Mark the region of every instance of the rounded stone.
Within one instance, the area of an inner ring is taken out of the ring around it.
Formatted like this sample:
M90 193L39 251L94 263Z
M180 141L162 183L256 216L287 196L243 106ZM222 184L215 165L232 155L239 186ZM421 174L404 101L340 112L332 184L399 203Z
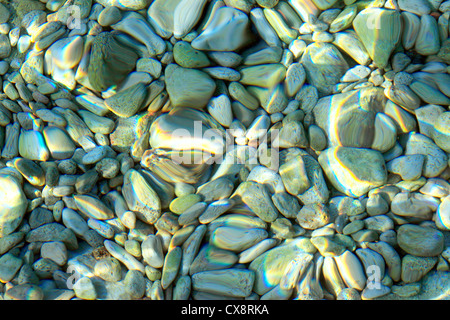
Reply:
M98 162L95 167L96 171L104 178L107 179L111 179L115 177L116 177L120 170L120 164L116 159L108 158L104 158Z
M115 6L109 6L102 10L98 17L98 23L102 26L104 27L109 26L121 20L122 15L120 9Z
M9 39L6 35L2 34L0 34L0 59L8 58L11 52L11 45Z
M319 236L311 238L311 240L312 244L318 249L322 256L327 257L332 257L341 255L345 250L344 246L337 242L333 241L334 240L332 237L328 236Z
M298 246L294 242L283 246L279 246L265 252L251 262L248 268L255 272L255 283L253 289L256 294L263 295L279 284L283 277L284 271L292 260L296 259L306 268L307 264L312 260L312 255L306 252Z
M44 139L48 149L52 157L57 160L67 159L72 156L76 148L75 144L73 142L66 132L62 129L57 127L51 127L49 126L44 128L43 133Z
M74 288L75 294L78 298L85 300L95 300L97 297L97 293L93 283L91 279L87 277L81 277L75 284L73 288Z
M180 67L175 64L171 64L165 68L165 81L168 94L173 107L190 107L200 109L205 107L212 96L216 87L214 80L207 74L203 71Z
M182 67L189 68L201 68L209 66L210 62L206 54L199 50L194 49L188 42L182 41L178 41L174 46L173 50L174 58L175 62Z
M6 6L2 4L0 4L0 24L6 23L9 20L10 16L10 12Z
M361 300L361 298L360 294L356 289L352 288L343 288L345 289L341 290L336 299L339 300Z
M368 8L359 12L353 21L353 25L354 29L364 45L367 51L376 65L381 68L385 68L392 52L401 39L402 23L400 12L393 10L389 10L382 8Z
M19 183L11 176L0 174L0 238L10 234L17 228L22 221L23 218L28 205L27 199Z
M133 50L119 42L113 32L102 32L93 39L89 66L87 71L89 82L94 90L99 91L103 91L112 86L120 84L135 67L138 56Z
M333 44L323 42L321 43L312 43L306 48L301 60L306 72L306 77L309 83L315 86L320 93L324 95L331 94L333 86L337 84L348 69L348 65L340 52Z
M19 271L23 263L21 259L8 252L0 257L0 280L3 284L4 283L11 281Z
M436 214L438 228L439 227L443 226L442 227L447 230L450 230L450 195L448 195L442 199L437 211L437 216Z
M267 222L272 222L277 218L278 212L273 203L271 199L266 186L252 181L247 181L241 184L240 184L232 198L236 197L248 206L258 217Z
M318 160L325 173L332 184L337 190L353 197L358 197L366 194L369 190L382 185L386 183L387 179L387 174L384 159L380 152L373 150L360 148L338 147L333 147L326 150L320 154Z
M279 0L256 0L257 4L262 7L265 8L272 8L276 6L278 4Z
M144 276L140 271L134 270L129 270L126 275L123 281L123 285L125 286L125 290L130 294L130 298L133 299L140 299L144 296L146 287L146 282L144 278Z
M41 254L42 258L47 258L51 260L57 264L57 265L62 266L66 264L68 257L67 249L63 242L56 241L54 242L47 242L42 245L41 250Z
M300 226L306 229L314 230L324 226L330 222L330 215L328 207L326 205L319 203L315 203L313 204L309 204L302 207L297 216L297 220Z
M7 300L43 300L44 298L44 292L39 286L31 284L20 284L15 286L14 286L6 291L4 295L4 299Z
M423 168L422 175L427 178L436 177L440 175L445 169L448 165L448 161L449 157L440 147L435 144L433 140L422 134L418 133L410 133L410 135L408 136L404 154L406 155L421 154L425 156Z
M444 112L438 117L436 122L434 124L434 130L432 133L434 141L440 148L448 153L450 153L450 112Z
M173 213L177 214L181 214L185 212L188 209L197 203L201 201L202 197L198 194L189 194L184 196L176 198L171 202L169 208Z
M429 257L438 256L444 249L444 234L438 230L428 227L424 227L411 224L406 224L401 226L400 226L397 232L397 239L399 247L409 254L421 257Z

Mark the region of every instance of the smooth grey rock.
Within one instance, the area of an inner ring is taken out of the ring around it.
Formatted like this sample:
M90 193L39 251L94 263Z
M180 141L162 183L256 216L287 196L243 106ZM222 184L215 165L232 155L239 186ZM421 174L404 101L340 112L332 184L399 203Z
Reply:
M216 86L212 78L207 74L199 70L183 68L174 64L171 64L165 68L165 81L168 94L173 107L190 107L200 109L204 108L213 94Z
M22 261L20 258L16 257L10 253L7 253L0 257L0 278L1 282L5 283L11 281L22 266Z
M382 154L374 150L358 148L337 147L327 149L321 153L318 160L328 178L336 189L352 197L358 197L365 194L371 189L378 187L386 183L387 179L387 174L384 161Z
M397 232L397 241L401 249L412 255L423 257L431 257L439 255L444 249L444 234L438 230L428 227L423 227L411 224L406 224L401 226L400 226Z

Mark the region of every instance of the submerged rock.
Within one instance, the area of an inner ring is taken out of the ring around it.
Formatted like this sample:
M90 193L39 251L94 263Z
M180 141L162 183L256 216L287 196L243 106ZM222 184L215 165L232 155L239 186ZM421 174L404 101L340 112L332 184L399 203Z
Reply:
M112 86L120 84L135 67L138 56L133 50L120 43L116 38L114 32L102 32L93 39L88 70L88 79L93 88L97 91L103 91Z
M381 153L374 150L360 148L334 147L326 150L320 155L318 160L328 178L336 189L352 197L358 197L363 195L372 189L381 186L387 182L387 174L384 159Z

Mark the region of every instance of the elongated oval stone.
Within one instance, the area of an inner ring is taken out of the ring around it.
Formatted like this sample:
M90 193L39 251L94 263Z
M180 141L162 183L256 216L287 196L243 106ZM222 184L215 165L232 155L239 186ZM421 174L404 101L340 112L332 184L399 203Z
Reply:
M219 130L213 130L218 126L212 117L195 109L182 107L173 109L168 113L163 114L154 121L150 128L150 145L154 148L173 150L182 150L191 151L200 150L214 155L224 153L225 140L222 134ZM190 156L186 158L182 155L175 155L178 162L188 164L197 164L197 158L191 160Z
M261 219L255 216L249 216L242 214L228 214L218 218L211 222L208 226L209 230L214 230L220 226L224 226L245 229L250 229L254 228L261 229L266 229L268 224Z
M74 195L73 197L80 211L81 211L88 216L94 219L102 220L106 220L114 218L114 213L101 201L91 196L85 195Z
M381 279L384 278L385 274L386 264L384 260L382 255L375 251L371 249L367 248L359 248L355 252L359 259L362 263L364 267L364 270L367 276L370 276L373 272L377 272Z
M430 4L426 1L422 0L399 0L398 3L399 8L404 11L412 13L420 16L429 14L431 10Z
M330 257L326 257L323 261L322 270L324 281L325 287L330 290L332 294L339 298L345 293L345 285L340 275L334 259Z
M401 258L397 252L392 246L387 243L383 241L379 241L375 243L368 243L368 247L381 255L384 259L388 268L388 273L391 278L395 281L399 281L401 277Z
M332 7L337 1L338 0L313 0L314 4L321 10L326 10Z
M215 245L205 244L200 250L197 256L192 263L190 270L190 275L200 272L205 271L218 270L231 267L239 260L236 254L228 250L221 249L214 246Z
M175 247L167 253L165 258L163 267L162 272L161 284L163 289L166 289L175 279L178 273L180 267L182 255L182 249L179 247Z
M188 275L190 267L196 256L198 252L201 243L206 232L207 227L204 225L199 225L189 237L182 245L183 252L182 257L181 267L180 274L184 276L184 275Z
M271 47L281 47L281 42L278 36L269 23L264 15L263 8L255 8L251 10L250 15L251 20L261 38Z
M143 273L144 274L145 273L144 269L144 265L129 253L122 247L116 243L112 241L108 240L104 240L104 245L107 251L115 258L124 264L128 269L129 270L137 270Z
M239 263L249 263L268 250L274 247L279 243L276 239L268 238L249 248L239 253Z
M202 14L204 8L207 2L206 0L195 1L191 0L183 0L176 8L174 11L174 24L173 28L174 36L178 38L182 38L189 33L199 20Z
M354 60L361 65L367 65L371 59L366 49L356 33L352 30L348 30L335 33L334 38L333 44L349 55Z
M83 237L83 236L89 229L89 227L85 220L75 211L69 208L65 208L62 212L62 221L65 226L70 229L78 236Z
M448 194L446 197L442 198L442 201L437 211L437 215L438 223L444 228L448 230L450 230L450 197Z
M418 35L415 44L415 50L421 55L426 56L436 54L440 51L440 40L438 28L438 24L436 19L430 15L423 15L420 20L420 25Z
M366 277L362 266L356 255L351 252L346 250L343 254L334 258L336 262L339 272L347 286L351 288L354 288L360 291L364 289L366 282Z
M25 130L20 133L19 140L19 154L23 157L30 160L45 161L49 160L50 153L47 147L43 136L41 132L33 130Z
M192 276L192 286L194 290L215 294L228 297L246 297L250 295L252 290L255 279L255 274L253 271L244 269L226 269L224 270L205 271L197 273Z
M321 5L327 5L323 2L330 2L328 1L324 1L316 0L318 1L308 0L288 0L288 2L298 14L302 20L308 23L312 23L317 16L319 15L320 11L317 5L318 2ZM333 0L331 0L332 3Z
M350 5L345 8L333 21L330 25L330 27L329 31L333 33L336 32L346 29L351 25L357 13L357 6L355 5Z
M11 234L19 225L21 223L28 205L26 197L19 183L11 176L0 174L0 238Z
M133 169L129 169L124 176L124 181L122 191L123 196L130 210L135 212L137 217L146 223L153 224L161 216L161 203L159 198L155 191L151 187L140 173Z
M180 276L176 282L173 292L173 300L188 300L191 292L191 280L190 276Z
M4 300L44 300L44 291L39 286L32 284L26 283L22 283L24 284L19 284L12 287L5 292L4 296Z
M14 161L15 168L17 169L28 182L34 186L42 186L46 183L44 170L38 165L34 162L28 159L20 158L16 158Z
M245 229L229 227L220 227L215 229L210 238L210 243L216 247L228 250L235 252L240 252L254 245L264 239L267 238L268 234L266 230L262 229Z
M414 45L416 41L419 32L420 24L420 18L416 15L412 13L408 12L403 12L401 13L403 24L403 28L402 43L403 47L407 50L411 49Z
M375 117L374 124L375 128L374 133L374 138L371 147L372 149L377 150L381 152L385 152L391 149L395 144L397 136L397 133L394 121L388 116L382 113L378 113Z
M142 243L141 245L142 255L145 262L152 267L156 268L160 268L163 266L164 262L163 250L160 238L154 235L148 235Z

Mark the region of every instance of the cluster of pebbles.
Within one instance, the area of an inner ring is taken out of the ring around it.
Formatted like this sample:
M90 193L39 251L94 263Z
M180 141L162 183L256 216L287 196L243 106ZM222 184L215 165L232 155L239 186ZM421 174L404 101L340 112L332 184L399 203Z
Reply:
M450 294L450 78L449 1L433 0L13 0L0 2L0 153L0 299L19 299L365 299L448 299ZM178 161L181 157L198 161Z

